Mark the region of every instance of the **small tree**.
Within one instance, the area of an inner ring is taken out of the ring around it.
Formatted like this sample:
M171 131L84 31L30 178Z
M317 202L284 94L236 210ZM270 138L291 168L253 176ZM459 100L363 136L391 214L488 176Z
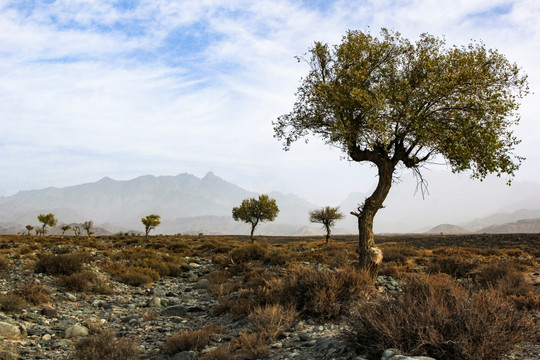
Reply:
M42 236L46 234L47 230L46 231L46 226L54 227L57 223L57 219L56 219L54 214L52 213L48 213L50 214L39 214L37 218L40 223L42 223L42 227L40 233Z
M28 230L28 236L30 236L30 234L31 230L35 229L34 228L32 225L26 225L26 229Z
M252 198L243 200L240 206L232 208L232 216L235 221L242 221L251 224L251 230L250 237L252 244L254 241L254 236L253 238L254 231L259 222L274 221L279 211L278 207L275 200L268 197L268 195L263 194L258 197L258 199Z
M94 224L92 220L88 220L90 221L85 221L82 225L86 232L88 237L90 237L94 234L93 230L93 226Z
M69 225L65 225L60 228L62 231L62 239L64 238L65 232L71 229L71 226Z
M159 226L161 222L160 219L160 215L152 214L141 219L141 220L145 227L145 237L148 237L149 232Z
M382 259L382 252L374 246L373 222L376 214L382 207L398 170L405 168L412 170L423 186L421 168L434 160L444 159L454 173L469 171L473 178L483 179L490 173L512 177L523 159L513 153L518 141L511 128L518 123L519 100L529 92L527 78L516 64L512 64L496 50L487 49L483 43L447 47L444 40L424 33L414 44L397 33L382 29L380 38L358 31L348 31L339 44L332 47L317 41L309 51L307 62L311 68L296 92L297 99L291 112L281 116L274 123L275 136L282 140L286 151L291 143L310 134L321 137L327 144L341 149L350 160L361 163L367 162L377 167L378 183L374 191L352 214L358 218L359 240L359 266L367 270L374 276Z
M81 229L80 225L74 225L73 230L76 240L80 236L81 230Z
M310 222L314 223L318 223L322 224L325 228L326 232L326 244L328 244L330 237L331 233L331 229L335 224L336 221L341 219L345 216L339 211L339 207L333 207L327 206L321 209L315 210L309 212L309 218Z

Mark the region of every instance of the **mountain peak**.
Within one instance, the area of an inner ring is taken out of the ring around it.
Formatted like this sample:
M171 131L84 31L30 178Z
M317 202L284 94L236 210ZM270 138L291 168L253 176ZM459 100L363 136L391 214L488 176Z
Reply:
M203 178L203 180L206 179L219 178L211 171L209 171Z

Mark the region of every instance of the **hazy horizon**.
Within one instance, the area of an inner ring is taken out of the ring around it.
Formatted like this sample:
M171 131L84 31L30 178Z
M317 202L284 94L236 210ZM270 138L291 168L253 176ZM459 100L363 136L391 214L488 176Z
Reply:
M479 40L518 64L529 77L531 93L522 103L520 124L514 134L523 141L516 149L516 153L527 158L516 175L516 181L535 181L540 171L540 129L539 118L540 46L540 3L533 1L426 1L404 2L276 1L98 1L87 3L61 1L23 2L0 0L0 121L2 128L0 135L0 196L8 196L22 190L61 187L96 181L106 176L120 181L146 175L174 175L185 172L201 177L210 171L247 190L259 192L277 191L295 194L318 204L336 204L353 192L369 192L376 184L376 174L371 166L342 160L344 153L313 138L308 144L297 142L287 153L273 136L271 121L291 110L297 85L308 70L307 64L295 61L317 40L336 44L349 28L378 34L381 27L395 29L414 42L424 31L445 38L448 46L463 45ZM476 188L478 181L466 180L461 186ZM445 166L433 166L434 171L444 170Z

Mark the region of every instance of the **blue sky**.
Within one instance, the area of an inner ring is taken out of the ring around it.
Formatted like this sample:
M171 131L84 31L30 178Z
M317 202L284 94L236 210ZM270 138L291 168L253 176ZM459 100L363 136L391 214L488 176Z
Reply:
M449 44L465 45L471 40L482 40L489 48L495 48L520 65L529 76L532 93L522 104L521 123L515 134L524 141L516 151L527 158L516 180L535 180L540 171L539 85L540 81L540 4L536 1L463 0L355 1L274 1L210 0L176 1L161 0L139 1L0 1L0 195L10 195L22 190L64 186L96 181L105 176L117 179L127 179L146 174L171 175L186 172L201 176L210 171L249 190L264 192L273 190L295 193L315 203L338 203L352 191L366 192L375 184L374 172L370 167L339 160L343 154L316 141L295 144L289 152L282 151L281 144L274 139L271 121L291 110L298 81L307 71L307 65L297 62L294 57L305 52L315 40L337 44L347 29L369 30L376 34L381 27L395 29L413 41L423 32L445 37Z

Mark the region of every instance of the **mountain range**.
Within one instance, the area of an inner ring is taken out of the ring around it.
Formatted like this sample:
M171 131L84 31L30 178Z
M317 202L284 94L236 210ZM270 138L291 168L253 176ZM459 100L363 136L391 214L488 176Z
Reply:
M9 197L0 197L0 233L12 233L23 232L25 224L38 225L37 214L53 212L62 224L80 223L91 219L103 232L142 231L141 218L152 213L161 215L162 224L154 231L163 234L186 233L225 234L248 234L249 225L233 221L231 214L232 207L239 205L243 199L259 196L256 192L248 191L217 176L209 171L202 179L187 173L172 176L144 175L131 180L118 181L107 177L95 182L61 188L48 188L39 190L23 191ZM442 233L489 232L522 232L539 231L533 224L536 219L540 225L540 185L536 183L515 183L510 187L495 181L475 182L445 173L434 172L430 174L430 194L424 198L414 191L416 183L414 178L404 177L394 184L383 209L375 217L375 231L401 233L421 232ZM346 217L336 225L333 233L357 233L356 218L348 213L360 205L370 191L352 193L339 204L315 204L295 195L269 191L269 196L277 200L280 212L275 222L260 224L255 233L271 235L314 235L323 233L321 227L308 221L308 212L324 205L339 206Z

